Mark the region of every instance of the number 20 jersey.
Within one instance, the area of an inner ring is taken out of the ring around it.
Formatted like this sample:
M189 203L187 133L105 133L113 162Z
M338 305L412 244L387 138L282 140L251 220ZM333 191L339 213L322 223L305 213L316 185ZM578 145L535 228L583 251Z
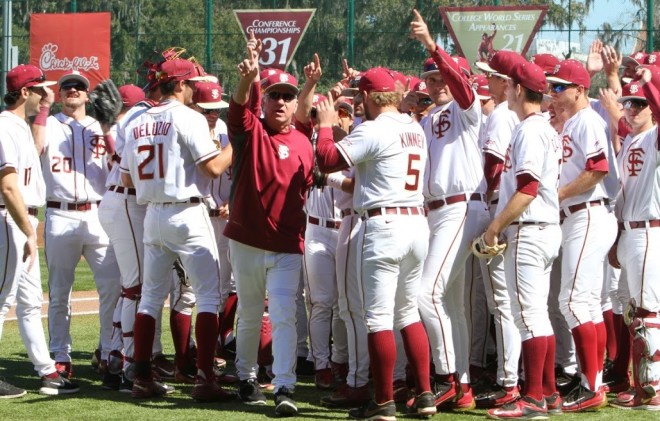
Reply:
M210 138L207 121L201 114L176 101L165 101L140 115L127 126L124 133L126 141L120 171L130 173L137 192L137 203L144 204L149 202L156 203L182 202L192 197L205 197L210 195L211 179L197 165L221 152Z

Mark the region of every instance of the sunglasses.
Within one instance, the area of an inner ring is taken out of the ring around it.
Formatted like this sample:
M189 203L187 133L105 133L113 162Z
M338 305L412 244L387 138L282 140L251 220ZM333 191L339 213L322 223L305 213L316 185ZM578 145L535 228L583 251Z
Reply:
M576 87L579 85L571 84L551 84L550 87L551 91L557 94L558 94L572 87Z
M60 86L60 90L68 90L72 88L78 91L85 91L88 89L87 88L83 83L79 82L67 82L69 83L65 83Z
M421 106L425 106L427 107L433 104L435 102L430 98L422 98L418 100L417 104Z
M203 109L202 114L206 115L211 114L220 114L221 110L222 109Z
M342 118L348 118L351 116L349 112L346 110L342 108L338 108L337 112L339 117Z
M648 102L640 99L641 100L626 100L623 104L624 109L640 109L640 110L645 108L648 106Z
M281 99L285 102L290 102L297 97L296 96L296 95L290 93L274 92L274 91L266 94L269 99L273 101L277 101Z

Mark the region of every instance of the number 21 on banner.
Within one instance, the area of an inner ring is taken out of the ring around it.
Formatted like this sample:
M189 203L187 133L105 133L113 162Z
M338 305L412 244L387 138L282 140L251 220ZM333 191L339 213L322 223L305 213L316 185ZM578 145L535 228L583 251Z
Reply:
M274 64L285 65L287 60L289 50L291 42L291 38L286 38L279 41L271 37L262 39L263 46L262 55L259 60L259 65L269 66Z

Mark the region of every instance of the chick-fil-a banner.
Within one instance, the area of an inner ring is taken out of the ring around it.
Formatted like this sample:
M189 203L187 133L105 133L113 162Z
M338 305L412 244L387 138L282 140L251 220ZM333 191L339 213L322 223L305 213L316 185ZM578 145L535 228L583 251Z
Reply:
M90 90L99 82L110 77L110 30L111 16L109 12L102 13L44 14L32 14L30 18L30 63L41 68L44 72L48 80L56 81L64 74L76 69L90 80Z

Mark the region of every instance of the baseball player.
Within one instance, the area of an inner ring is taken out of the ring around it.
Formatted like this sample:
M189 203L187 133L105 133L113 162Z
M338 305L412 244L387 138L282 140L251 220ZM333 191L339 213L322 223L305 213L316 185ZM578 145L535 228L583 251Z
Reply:
M428 375L429 359L427 337L419 317L417 302L422 265L427 251L426 235L428 228L424 215L421 183L426 159L426 145L422 129L410 116L397 112L401 96L391 72L383 68L375 68L368 71L361 77L358 88L363 100L367 121L356 128L351 134L335 145L331 129L336 118L334 108L328 101L319 105L319 139L317 147L317 158L321 171L329 173L352 166L356 167L353 207L363 220L358 236L357 261L363 263L357 268L363 294L363 309L368 331L367 341L375 394L372 401L361 407L350 410L349 416L359 419L393 419L396 411L392 387L396 354L394 328L401 331L406 355L416 376L415 397L408 411L414 416L428 416L437 413Z
M632 130L623 143L621 152L617 158L621 180L621 190L616 199L616 211L619 221L619 237L613 248L610 261L616 267L620 266L622 270L622 281L626 279L631 298L626 314L626 320L632 336L632 359L634 390L620 393L611 405L623 409L635 409L660 410L660 299L660 286L656 280L659 271L657 255L660 242L660 215L658 211L658 168L660 144L656 122L660 115L660 71L656 68L643 68L638 71L639 82L634 82L624 88L624 93L628 94L620 99L624 106L624 115Z
M497 256L487 263L483 261L484 284L488 305L494 316L498 358L496 383L492 386L491 390L477 396L476 400L477 406L488 408L498 407L516 400L520 396L518 386L518 366L521 350L521 340L519 331L514 322L504 269L504 256ZM496 105L488 119L485 131L483 147L484 159L484 172L487 182L487 195L489 199L490 217L494 218L499 201L499 189L500 179L505 162L506 155L514 129L520 121L516 113L509 108L507 97L509 77L503 72L511 61L521 61L521 55L508 51L497 51L487 63L477 62L476 66L487 72L489 90Z
M50 395L66 394L78 392L78 386L59 374L48 352L41 319L42 293L36 233L38 208L45 203L45 187L38 157L31 131L25 119L38 114L42 99L53 92L47 87L56 83L47 81L40 68L30 65L19 65L8 72L6 76L7 93L3 99L8 108L0 114L0 219L2 226L0 230L0 265L3 269L0 279L0 337L6 315L15 302L19 333L35 370L42 380L40 393ZM25 395L26 391L2 381L0 391L0 398L16 398Z
M414 10L414 18L411 24L411 32L426 48L434 61L428 62L423 75L430 95L437 105L422 122L428 144L429 156L423 181L424 195L428 211L428 223L431 231L428 257L424 265L420 298L420 312L429 337L435 367L436 405L458 401L468 408L474 405L469 376L470 333L468 329L464 297L465 267L469 252L468 244L487 225L488 215L485 200L486 185L483 172L482 155L478 141L482 118L480 103L463 69L444 51L435 44L422 17Z
M543 69L532 63L512 60L501 69L510 79L507 90L508 107L515 112L521 121L515 128L506 154L500 182L499 199L495 217L484 233L486 245L497 244L502 235L506 238L507 246L504 258L505 276L515 323L521 333L525 385L521 399L488 411L488 417L498 419L545 417L549 408L556 410L560 399L555 387L554 370L554 337L547 310L550 268L559 250L561 238L557 192L557 181L560 173L561 157L561 145L557 134L539 110L547 84Z
M233 180L230 199L230 217L224 232L229 239L230 259L235 278L238 298L237 320L237 372L240 380L239 395L246 404L263 405L267 402L257 383L257 352L265 296L268 292L268 309L272 325L273 373L275 412L279 415L295 415L298 410L294 398L296 351L296 295L299 288L302 265L304 218L303 210L307 189L312 185L313 152L310 140L312 127L306 127L303 134L292 126L292 118L297 105L297 80L287 73L273 74L264 83L263 120L249 109L249 101L259 102L258 92L250 90L259 72L257 60L260 41L248 42L248 57L239 64L240 81L230 103L228 118L229 138L234 151L232 170Z
M604 260L616 236L616 219L608 207L609 199L603 181L608 172L606 123L590 106L587 96L590 80L589 74L580 62L569 59L561 62L548 77L555 106L566 110L569 118L565 123L561 134L563 142L563 162L559 185L559 197L561 209L563 238L562 245L562 278L559 300L560 309L573 335L581 374L581 383L565 397L562 406L563 411L571 412L598 408L607 404L607 398L601 387L606 338L600 302L604 278Z
M85 114L85 106L88 100L89 80L76 70L63 75L58 82L63 111L47 118L45 130L40 132L43 137L36 143L43 144L41 161L46 184L45 253L49 276L49 300L48 316L51 352L54 356L58 370L68 376L72 375L71 358L72 341L70 335L70 296L74 280L74 269L83 255L93 272L99 295L101 361L107 361L111 346L111 339L113 330L112 317L120 292L119 280L120 275L113 249L98 217L98 206L105 191L105 183L109 170L108 159L114 148L106 134L110 127L102 128L98 122Z
M208 137L208 125L202 115L185 106L192 99L192 90L187 81L195 76L194 64L187 60L175 59L162 62L159 67L159 88L163 96L160 103L134 119L125 129L126 141L120 169L124 186L136 188L137 204L147 204L144 226L144 278L141 298L134 324L135 340L135 377L132 393L133 398L146 398L171 393L173 389L153 380L150 362L157 314L161 311L170 287L172 265L178 256L185 267L197 299L197 314L195 326L197 349L197 373L191 396L198 401L223 401L233 397L216 384L213 363L218 327L218 311L220 303L219 269L217 249L207 209L204 202L210 191L210 181L225 170L229 162L229 155L220 151Z

